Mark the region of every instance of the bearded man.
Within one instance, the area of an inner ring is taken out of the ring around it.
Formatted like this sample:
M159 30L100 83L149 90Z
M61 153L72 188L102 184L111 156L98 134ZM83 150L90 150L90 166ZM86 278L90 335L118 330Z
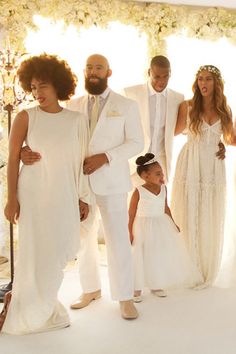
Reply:
M125 319L134 319L138 317L138 313L133 303L133 277L131 247L129 239L128 226L127 194L132 188L128 160L143 150L143 133L138 106L136 102L112 91L108 86L108 79L112 74L107 58L99 54L94 54L87 59L84 71L85 85L88 95L70 101L66 107L72 110L83 112L87 118L90 129L90 140L88 148L88 156L84 162L84 173L89 175L90 186L94 194L95 204L100 210L107 250L108 269L112 299L120 302L121 316ZM99 271L97 233L94 229L95 220L94 213L90 213L81 235L81 244L79 252L79 268L80 278L83 294L71 305L71 309L80 309L87 306L93 301L101 297L101 285ZM22 162L28 165L36 162L42 158L39 153L33 151L27 146L22 149L21 156Z
M127 193L131 190L130 174L128 160L139 153L143 148L143 132L137 103L114 92L108 87L108 79L112 74L108 61L103 55L93 54L87 60L84 71L85 81L85 87L88 94L70 102L68 108L85 113L87 115L90 128L89 154L84 163L84 173L89 175L90 185L95 196L96 204L100 211L107 251L109 279L112 299L120 302L121 316L126 319L133 319L139 316L133 302L133 279L131 250L128 231ZM92 226L89 232L82 238L79 256L80 279L83 292L79 299L71 305L71 309L79 309L88 305L93 300L98 299L101 295L101 287L98 264L97 239L97 234L92 232Z

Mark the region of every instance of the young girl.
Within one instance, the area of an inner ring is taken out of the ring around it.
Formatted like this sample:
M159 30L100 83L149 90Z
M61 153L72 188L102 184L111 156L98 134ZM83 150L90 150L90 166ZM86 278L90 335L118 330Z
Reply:
M79 234L80 220L87 218L90 195L87 177L83 173L83 162L87 152L88 134L86 122L86 117L79 113L70 111L61 107L59 101L67 100L74 92L76 84L76 78L66 62L52 55L45 54L32 57L22 62L18 70L19 81L26 92L31 92L38 102L37 106L18 113L13 123L10 135L8 169L8 198L5 210L5 216L12 224L18 221L19 229L19 242L17 263L9 311L3 313L6 318L1 331L11 334L22 334L45 331L66 327L70 324L68 313L62 304L58 301L57 294L63 278L63 270L68 261L76 255L79 245ZM25 141L31 149L40 152L41 158L33 165L23 165L20 170L20 150Z
M192 286L201 281L201 277L197 270L195 270L186 251L185 246L178 227L174 222L169 208L167 202L167 193L162 169L152 153L148 153L144 156L140 156L136 161L138 175L146 182L141 186L137 187L132 196L129 209L129 225L130 239L133 246L133 254L135 286L134 302L141 302L141 294L144 284L148 286L152 293L158 296L166 296L162 289L182 285L190 285Z

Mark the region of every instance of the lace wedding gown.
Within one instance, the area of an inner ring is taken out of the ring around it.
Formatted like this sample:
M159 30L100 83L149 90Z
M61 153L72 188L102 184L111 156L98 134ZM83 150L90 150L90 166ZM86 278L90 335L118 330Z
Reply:
M41 160L31 165L23 165L20 172L18 184L18 195L20 206L18 256L12 294L12 298L7 316L2 331L11 334L22 334L45 331L57 328L68 326L70 322L66 309L57 299L57 294L63 278L63 269L69 260L73 259L79 248L79 238L80 216L78 202L80 198L86 199L89 195L87 180L83 175L82 166L87 147L86 128L86 120L78 112L74 112L64 109L58 113L48 113L43 111L38 107L27 110L29 117L27 143L33 151L38 151L42 156Z
M224 160L220 160L215 156L218 150L218 146L222 133L221 123L219 119L212 125L207 124L204 119L201 128L201 132L199 136L195 136L187 128L187 141L179 155L176 167L175 176L173 182L171 210L174 218L184 236L191 256L203 276L205 285L210 285L215 280L221 260L224 229L226 185L225 166Z

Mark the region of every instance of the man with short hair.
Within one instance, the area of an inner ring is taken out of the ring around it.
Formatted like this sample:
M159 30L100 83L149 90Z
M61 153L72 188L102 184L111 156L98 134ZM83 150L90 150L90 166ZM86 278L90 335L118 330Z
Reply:
M137 103L114 92L108 86L108 79L112 73L107 59L103 55L95 54L88 57L84 71L85 79L85 85L88 95L71 101L68 106L71 109L80 111L86 114L89 119L90 130L89 157L84 160L84 173L89 175L91 188L95 195L96 203L100 211L107 250L108 268L112 298L120 302L121 316L126 319L135 319L138 315L137 311L133 304L133 280L132 261L128 230L127 193L131 190L130 174L128 160L143 149L143 135ZM74 310L87 306L91 301L100 297L101 289L96 250L97 244L96 233L88 235L82 239L79 257L80 276L83 293L77 302L71 305ZM97 117L94 124L94 113Z
M149 79L147 83L126 88L124 90L126 96L137 101L141 115L141 119L144 132L145 142L144 153L148 151L155 154L163 169L166 181L168 181L170 174L172 158L172 153L174 133L177 117L179 104L184 100L184 95L178 92L172 90L167 87L171 73L171 68L169 60L165 56L159 55L152 58L148 71Z

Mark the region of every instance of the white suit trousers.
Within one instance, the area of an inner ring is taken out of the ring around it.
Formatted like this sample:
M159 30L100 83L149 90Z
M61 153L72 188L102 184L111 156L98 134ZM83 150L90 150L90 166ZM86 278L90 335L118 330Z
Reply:
M80 246L78 254L79 266L80 283L84 293L89 293L101 289L101 284L99 272L99 264L98 243L97 239L98 229L98 222L96 214L96 208L90 208L88 217L85 221L81 223L80 242Z
M100 211L104 232L104 236L107 249L108 271L110 283L111 295L113 300L123 301L132 299L133 295L133 275L132 262L131 247L129 239L128 226L127 193L121 194L104 196L96 195L96 203ZM96 290L100 289L100 282L98 268L97 233L91 230L93 234L88 233L87 235L82 237L79 255L80 278L82 287L84 293L96 291Z

